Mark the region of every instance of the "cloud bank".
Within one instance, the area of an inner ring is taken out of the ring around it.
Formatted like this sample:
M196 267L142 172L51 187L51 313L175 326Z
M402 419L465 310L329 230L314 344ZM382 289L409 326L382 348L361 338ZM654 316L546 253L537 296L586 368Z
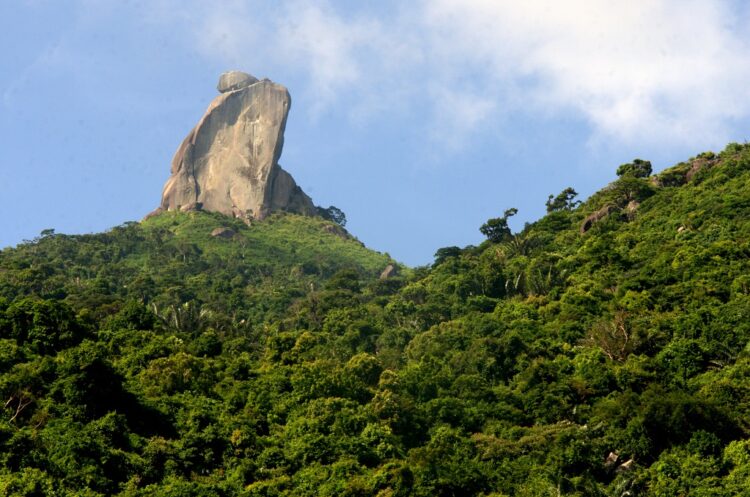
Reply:
M388 1L356 7L345 1L264 0L203 2L196 0L155 0L133 5L143 25L169 27L194 51L209 60L255 71L260 67L268 74L291 73L303 81L303 89L312 117L330 108L348 108L352 118L359 121L390 113L426 113L434 138L450 147L459 145L470 132L524 115L536 119L571 117L587 124L591 142L641 143L679 145L690 143L710 145L730 140L737 122L750 118L750 72L748 16L743 4L724 0L636 0L628 3L603 0L528 0L419 0L406 5ZM80 0L89 17L108 10L111 0Z
M724 138L732 120L747 116L750 111L747 84L750 68L747 57L748 37L740 28L743 21L729 2L690 0L643 0L631 2L615 2L588 0L522 2L471 0L438 0L425 5L425 24L431 32L443 30L446 42L436 49L453 61L465 60L468 65L485 67L484 76L497 85L501 94L512 90L523 105L541 112L578 112L589 121L595 134L624 141L642 140L690 141L700 137Z

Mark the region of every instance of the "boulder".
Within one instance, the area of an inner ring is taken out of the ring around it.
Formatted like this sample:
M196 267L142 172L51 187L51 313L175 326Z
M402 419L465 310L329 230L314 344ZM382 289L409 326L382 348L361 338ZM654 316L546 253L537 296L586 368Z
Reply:
M299 188L290 174L282 169L278 162L282 150L285 126L291 102L287 88L267 80L259 81L252 76L234 71L220 77L219 89L227 89L213 100L204 115L182 143L173 157L170 176L164 187L161 204L162 210L178 210L185 206L201 204L203 210L221 213L246 220L264 218L272 211L283 210L308 215L316 215L316 209L310 198Z
M632 200L625 206L624 211L626 216L629 221L635 220L636 213L641 204L636 200Z
M211 233L211 236L220 238L229 239L233 238L235 236L236 232L230 228L226 227L215 228Z
M144 221L150 218L155 217L159 215L165 211L160 207L158 207L146 215L143 219Z
M397 266L393 264L388 264L385 269L381 272L379 279L384 280L384 279L388 279L396 276L399 274L399 270Z
M603 207L597 211L593 213L586 218L582 224L580 229L581 233L586 233L595 223L608 216L613 212L617 210L616 206L612 204L608 204Z
M249 86L260 81L252 75L239 71L230 71L221 74L217 86L217 90L221 93L225 93L231 91L235 91Z
M714 157L710 158L703 157L699 157L690 162L690 169L686 173L685 177L688 182L692 181L696 174L704 169L712 167L717 163L718 163L718 159Z
M183 212L191 212L201 210L202 206L203 205L199 202L193 202L185 205L181 206L180 207L180 211Z
M616 472L619 473L628 472L634 469L635 463L634 459L629 459L622 464L620 465L616 468Z

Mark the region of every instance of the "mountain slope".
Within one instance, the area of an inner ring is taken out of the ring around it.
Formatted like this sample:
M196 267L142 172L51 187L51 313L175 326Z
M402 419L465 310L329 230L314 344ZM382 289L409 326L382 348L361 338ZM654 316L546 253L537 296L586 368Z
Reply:
M103 234L78 237L51 235L0 254L0 391L7 401L0 431L0 488L12 495L62 495L86 488L90 495L377 495L381 496L550 495L742 495L750 483L750 146L732 144L719 155L707 153L651 177L628 172L580 205L568 201L550 205L550 214L513 235L499 217L482 228L489 240L476 247L438 249L435 265L385 280L374 279L390 258L368 251L324 221L283 214L249 227L206 213L165 215ZM210 232L225 225L238 233L231 239L211 237Z
M187 213L171 212L150 218L141 223L127 223L102 234L74 236L47 233L37 240L3 252L0 261L0 297L13 298L29 294L65 300L76 309L108 311L106 305L129 299L147 302L156 309L178 306L186 302L194 302L226 314L251 313L254 321L263 321L266 312L284 310L294 299L342 269L353 269L365 278L374 278L392 261L389 257L367 249L338 225L321 219L282 213L275 214L266 221L249 227L240 221L222 215L199 211Z

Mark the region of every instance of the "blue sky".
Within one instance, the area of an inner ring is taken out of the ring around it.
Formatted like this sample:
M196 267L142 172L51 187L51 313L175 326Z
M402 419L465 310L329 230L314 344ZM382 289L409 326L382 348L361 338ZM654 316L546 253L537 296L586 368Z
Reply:
M685 0L570 1L441 0L404 2L133 0L20 0L0 3L0 188L4 214L0 219L0 247L13 245L49 227L65 233L96 232L141 217L158 205L173 153L216 94L215 86L219 73L235 68L285 84L294 98L281 163L318 205L336 205L347 213L350 231L371 247L412 265L429 263L438 247L480 243L479 225L513 206L520 210L511 224L516 228L543 215L546 196L572 185L584 198L613 179L616 166L637 157L651 160L658 170L707 150L721 150L728 141L745 142L750 135L750 14L742 2Z

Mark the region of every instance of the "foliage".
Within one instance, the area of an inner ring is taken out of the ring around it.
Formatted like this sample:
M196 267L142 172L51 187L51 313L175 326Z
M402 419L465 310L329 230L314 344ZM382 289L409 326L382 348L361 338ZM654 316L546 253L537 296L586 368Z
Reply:
M347 221L345 213L340 209L334 206L329 206L328 208L316 207L318 215L341 226L345 226Z
M0 391L4 406L0 423L0 492L9 495L231 496L420 496L745 495L750 484L750 216L750 146L733 144L720 154L669 169L651 182L630 172L577 206L570 191L545 217L512 235L506 221L516 210L484 226L488 240L478 247L438 249L433 266L413 269L384 280L376 279L391 258L368 250L329 221L285 214L249 226L208 213L170 213L95 235L67 236L47 229L39 239L0 252ZM615 206L583 234L580 228L587 216ZM237 233L232 239L210 237L216 227L229 227Z
M448 247L444 247L437 250L434 256L434 261L433 265L435 266L439 265L449 259L457 257L462 253L462 248L455 246L450 246Z
M546 205L546 209L547 213L565 210L571 210L577 207L582 202L573 200L579 195L572 187L568 187L559 194L557 196L549 195Z
M649 177L652 173L652 166L650 161L646 161L639 159L634 159L633 162L620 165L615 173L620 177L625 176L631 176L635 178L644 178Z
M492 218L490 219L480 227L480 232L487 237L489 241L496 243L508 240L511 236L511 231L508 225L508 218L513 216L517 213L517 209L511 208L505 211L503 216L499 218Z

